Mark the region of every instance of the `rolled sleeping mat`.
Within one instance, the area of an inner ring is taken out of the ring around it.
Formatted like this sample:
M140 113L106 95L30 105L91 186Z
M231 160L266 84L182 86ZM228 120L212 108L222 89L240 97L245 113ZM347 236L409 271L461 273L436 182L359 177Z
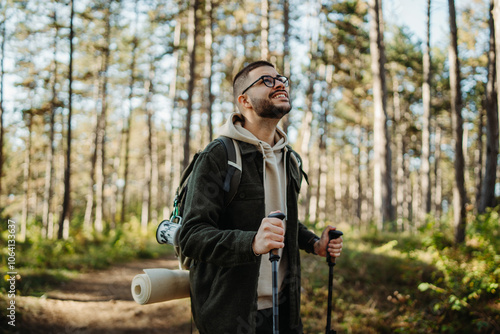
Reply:
M190 297L189 271L185 270L173 270L161 268L155 269L142 269L146 274L140 274L135 276L132 281L131 288L132 296L136 302L143 305Z

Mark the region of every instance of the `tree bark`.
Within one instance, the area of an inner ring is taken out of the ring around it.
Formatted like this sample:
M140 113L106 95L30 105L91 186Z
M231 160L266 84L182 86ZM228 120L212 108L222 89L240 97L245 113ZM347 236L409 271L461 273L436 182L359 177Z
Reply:
M467 196L465 186L465 163L463 147L463 129L462 106L460 75L460 65L458 55L458 44L456 20L456 13L454 0L449 0L450 38L449 56L450 72L451 105L452 121L453 137L455 144L455 157L454 161L455 175L455 180L453 193L454 211L455 237L455 243L458 244L464 243L465 239L466 219L466 210Z
M442 137L441 135L442 131L440 127L436 121L435 132L435 138L434 142L435 150L434 155L435 159L434 164L434 194L433 198L434 208L433 207L435 217L437 221L440 221L441 212L442 208L442 171L440 166L441 158L441 151Z
M157 224L157 210L156 203L158 184L158 175L157 170L158 162L156 151L157 147L156 142L156 137L154 131L154 114L150 105L153 94L154 64L152 63L149 73L149 77L145 83L145 87L146 97L144 105L147 116L147 123L148 133L146 153L144 157L145 165L145 172L143 188L142 210L141 221L142 231L146 234L149 221L152 216L153 224ZM151 215L151 208L153 208L153 215Z
M74 12L74 1L70 0L70 24L69 41L70 45L68 79L69 83L68 102L68 115L67 119L66 148L65 169L64 178L64 193L62 211L59 222L58 239L68 236L69 230L63 230L66 225L69 229L71 189L71 152L72 130L72 106L73 62L73 50L74 48L73 43L74 35L73 22L75 13Z
M100 103L101 109L98 124L97 138L96 183L96 212L94 224L94 228L98 233L102 233L104 230L104 216L105 198L104 193L106 178L106 147L107 115L107 99L108 77L108 71L110 58L111 30L111 10L112 0L107 5L104 15L106 19L105 26L105 33L104 37L105 43L103 50L102 65L100 73L101 77L101 88Z
M386 80L385 79L385 56L383 40L383 18L382 13L381 0L370 0L369 12L371 17L370 30L370 39L371 67L373 75L374 122L374 150L375 154L374 159L374 206L375 220L379 230L383 229L384 223L394 219L392 199L391 154L389 136L387 125Z
M177 78L177 71L180 55L179 50L181 31L181 24L178 20L175 27L174 36L173 67L173 73L169 88L169 98L171 102L170 123L171 128L168 134L168 140L165 149L165 174L168 180L165 185L163 217L167 217L170 213L170 208L173 201L175 191L178 184L176 181L180 174L180 164L181 160L176 155L178 147L177 143L180 142L175 135L176 130L174 128L174 118L173 116L177 109L177 96L176 92Z
M99 113L96 106L95 110L96 116L96 120L94 126L95 130L93 136L91 140L91 150L92 154L90 164L91 162L90 171L90 179L87 192L86 199L86 206L84 218L84 228L87 232L91 232L93 228L92 219L92 214L94 206L94 196L95 192L94 188L95 184L95 174L97 158L97 147L98 135ZM93 98L96 104L99 98L100 91L99 78L98 74L99 70L99 66L95 64L96 69L94 69L94 96Z
M423 84L422 88L423 106L422 140L421 177L421 182L423 213L428 214L431 209L430 164L430 133L431 101L431 66L430 43L430 34L431 0L427 0L427 10L426 27L427 31L426 36L426 42L424 47L423 62Z
M20 240L25 241L27 234L27 222L29 213L29 209L30 205L29 201L31 190L31 167L32 135L33 119L33 115L30 110L26 115L26 122L28 126L28 137L26 141L26 147L24 163L23 174L23 203L22 210L21 223Z
M300 153L302 160L304 172L308 173L313 173L311 161L311 152L310 145L312 134L312 122L314 117L312 109L313 103L314 84L316 79L315 74L315 61L311 50L310 59L310 66L309 87L306 93L306 105L307 105L303 121L300 130L300 134L298 142L298 146L300 149ZM305 190L305 197L303 203L304 220L309 220L310 216L310 205L312 194L311 187L306 186L305 182L301 185L306 188Z
M405 177L404 155L405 151L404 135L406 132L406 123L402 116L399 92L399 81L396 73L393 77L393 101L395 130L396 170L396 226L399 231L403 231L403 224L405 219L404 212L405 186L408 181Z
M193 99L196 76L195 77L196 61L197 40L198 30L198 17L197 12L199 5L199 0L193 0L193 3L189 11L189 32L187 46L187 51L189 55L189 74L188 87L187 110L185 128L184 155L183 166L184 170L188 166L190 159L190 141L191 133L190 135L193 107Z
M269 60L270 55L269 52L269 0L261 0L261 59L265 60Z
M289 0L283 0L283 29L284 27L283 36L284 41L283 44L283 75L289 78L291 77L291 72L290 49L290 15ZM283 117L282 122L282 127L285 133L288 133L288 129L290 125L290 115L288 114ZM289 95L292 96L292 88L293 87L289 86Z
M3 153L4 139L4 89L5 67L5 55L6 33L6 23L7 19L6 15L3 19L3 22L0 22L0 33L1 37L0 52L0 107L0 216L3 210L2 200L3 178L3 167L4 157Z
M133 119L133 105L132 100L134 96L134 87L136 79L135 71L137 54L138 38L135 32L132 42L130 70L129 93L128 97L129 111L123 132L125 144L124 160L123 162L124 166L123 175L123 185L121 193L121 201L120 223L125 223L127 208L127 194L128 186L129 168L130 146L130 131ZM138 1L136 1L135 6L136 23L135 28L137 30L138 18Z
M58 67L57 55L58 45L57 41L59 32L59 29L57 23L57 13L54 7L53 22L55 29L53 59L51 84L52 90L52 94L50 106L49 131L49 145L47 149L44 192L43 198L42 221L42 237L47 237L48 233L49 216L52 210L53 182L53 169L55 150L54 136L55 134L55 119L57 107L57 92L56 87L58 79L57 77Z
M208 139L210 143L213 139L213 120L212 122L213 105L215 97L212 91L213 61L213 37L214 39L213 30L213 13L212 0L206 0L205 9L208 20L205 30L205 77L207 78L206 101L206 108L208 128Z
M485 169L481 193L481 199L479 207L479 213L485 212L487 207L492 207L496 206L495 193L495 189L497 165L497 159L499 152L499 124L498 95L499 69L500 62L497 56L498 52L497 48L500 48L500 43L496 43L495 36L500 36L500 34L496 34L500 28L500 18L497 14L494 22L493 13L500 11L499 2L490 0L490 17L489 21L490 31L490 49L488 55L488 79L486 95L487 136L487 143Z
M500 36L500 0L494 0L493 16L494 20L494 28L495 38L497 37L495 36ZM496 61L495 60L496 81L497 103L500 101L500 91L498 88L498 84L500 81L500 57L495 57ZM495 55L496 55L500 54L500 43L495 43ZM500 126L500 117L498 117L499 121L499 128Z

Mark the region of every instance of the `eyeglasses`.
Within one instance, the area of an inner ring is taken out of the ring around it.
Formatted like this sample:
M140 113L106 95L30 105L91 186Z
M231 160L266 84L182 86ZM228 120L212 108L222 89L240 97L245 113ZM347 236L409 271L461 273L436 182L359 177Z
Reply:
M265 75L260 77L245 89L241 94L243 94L254 85L261 80L262 80L265 85L270 88L274 88L276 81L277 80L281 83L286 87L288 87L289 83L289 79L285 76L281 76L273 77L269 75Z

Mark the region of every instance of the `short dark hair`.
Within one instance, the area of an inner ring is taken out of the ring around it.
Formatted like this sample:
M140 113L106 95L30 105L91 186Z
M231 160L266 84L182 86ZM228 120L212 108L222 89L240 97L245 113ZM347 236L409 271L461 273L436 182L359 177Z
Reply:
M243 87L250 72L258 67L267 66L275 68L275 65L267 61L263 60L259 60L251 63L247 65L237 73L233 80L233 96L236 103L237 99L244 87Z

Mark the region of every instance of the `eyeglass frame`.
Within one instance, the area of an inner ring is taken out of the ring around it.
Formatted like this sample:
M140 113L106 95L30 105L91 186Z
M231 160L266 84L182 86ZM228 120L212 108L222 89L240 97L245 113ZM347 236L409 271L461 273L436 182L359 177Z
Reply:
M262 80L265 86L271 88L275 87L276 83L276 80L278 80L286 87L290 86L289 85L289 79L285 76L278 75L277 77L274 77L270 75L264 75L260 77L250 85L244 90L242 92L240 95L244 94L247 90L248 90L254 85L261 80ZM268 86L265 81L264 78L272 78L273 80L273 84L272 86ZM281 78L285 78L283 82Z

